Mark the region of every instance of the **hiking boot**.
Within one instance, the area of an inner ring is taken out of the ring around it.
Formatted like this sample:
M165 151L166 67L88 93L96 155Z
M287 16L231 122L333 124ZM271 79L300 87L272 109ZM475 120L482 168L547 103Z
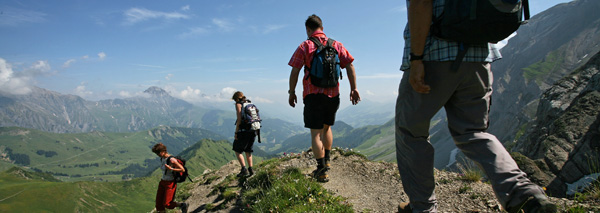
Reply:
M510 213L553 213L558 212L557 207L555 204L550 202L545 195L534 195L536 196L531 196L524 201L518 205L513 207L508 207L507 210Z
M250 167L248 169L248 176L252 176L254 173L253 169L254 168Z
M407 202L403 202L398 205L398 213L412 213L412 209L410 205L411 204Z
M324 183L329 181L328 176L326 173L327 169L325 168L318 168L312 172L312 177L314 178L319 182L320 182Z
M249 175L249 174L248 170L244 167L245 168L242 168L240 172L237 176L238 177L245 177Z
M329 159L326 159L325 162L324 167L326 170L327 171L331 170L330 169L330 164Z
M183 213L187 213L188 208L188 204L186 203L181 203L180 208L181 212Z

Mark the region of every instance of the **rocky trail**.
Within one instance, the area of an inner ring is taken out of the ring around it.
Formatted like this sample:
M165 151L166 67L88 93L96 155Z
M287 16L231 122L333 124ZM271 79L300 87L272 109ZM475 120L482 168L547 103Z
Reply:
M397 168L395 163L379 162L370 161L359 155L343 155L338 152L332 152L331 169L328 173L330 181L321 185L336 195L344 197L353 207L356 212L397 212L397 207L400 202L407 202L408 198L403 190ZM500 205L496 199L490 185L486 183L466 181L461 178L461 174L436 170L436 190L440 212L502 212ZM186 201L190 204L189 212L208 212L207 207L220 205L224 201L216 195L210 195L213 188L228 176L239 172L239 165L235 160L218 169L195 179L189 191L190 195ZM303 174L309 175L317 165L309 151L294 155L288 160L283 161L277 166L282 170L291 167L296 167L302 170ZM600 211L600 203L578 203L573 200L550 197L551 201L555 202L562 211L577 205L582 206L586 209L594 209L589 212ZM242 212L243 207L235 199L222 206L217 212Z

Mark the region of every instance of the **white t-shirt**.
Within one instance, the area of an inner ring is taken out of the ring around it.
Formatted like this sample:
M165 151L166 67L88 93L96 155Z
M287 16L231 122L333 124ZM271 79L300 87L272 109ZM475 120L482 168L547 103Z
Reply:
M163 172L162 180L171 181L175 180L174 179L174 177L172 171L167 169L165 165L166 163L167 165L167 159L169 158L161 158L161 167L160 167ZM170 161L171 161L169 165L172 167L174 166L177 161L174 157L171 157Z

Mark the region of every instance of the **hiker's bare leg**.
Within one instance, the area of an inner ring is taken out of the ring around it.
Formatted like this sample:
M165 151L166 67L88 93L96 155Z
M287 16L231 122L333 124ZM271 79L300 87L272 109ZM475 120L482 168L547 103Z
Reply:
M242 153L238 152L234 152L236 153L236 156L239 162L242 167L245 167L244 157L243 157Z
M246 161L247 159L248 165L249 167L253 167L252 154L252 152L245 152L246 156Z
M327 150L331 150L332 146L333 138L332 133L331 126L327 125L324 125L324 128L322 129L321 138L322 144L324 149Z
M324 129L311 129L311 143L313 152L315 159L325 158L324 157L324 150L323 143L321 140L322 137L321 136L324 131Z

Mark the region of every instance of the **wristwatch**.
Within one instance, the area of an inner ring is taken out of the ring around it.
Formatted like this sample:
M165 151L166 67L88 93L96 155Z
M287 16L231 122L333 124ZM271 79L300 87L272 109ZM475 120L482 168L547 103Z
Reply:
M410 58L409 61L419 60L423 60L424 56L425 55L416 55L411 52L410 54Z

